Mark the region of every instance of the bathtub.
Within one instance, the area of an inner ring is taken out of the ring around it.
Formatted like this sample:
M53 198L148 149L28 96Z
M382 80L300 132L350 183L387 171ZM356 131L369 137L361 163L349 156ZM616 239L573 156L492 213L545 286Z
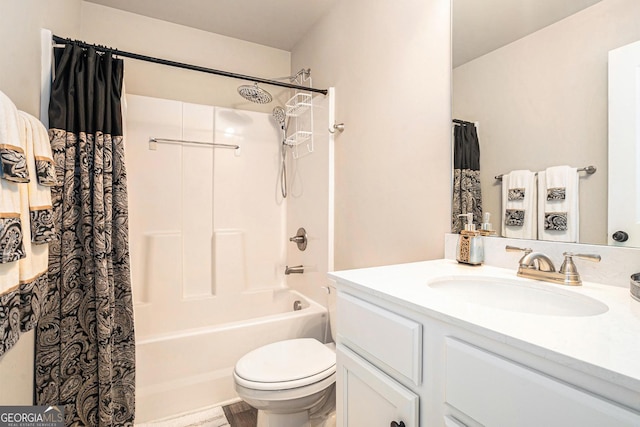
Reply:
M327 309L294 290L285 289L269 292L269 303L251 307L253 315L249 318L167 333L137 337L136 348L136 423L147 422L201 409L234 400L237 396L234 390L232 373L236 361L250 350L275 341L303 337L315 338L324 343L327 325ZM294 311L294 305L297 300L302 309Z

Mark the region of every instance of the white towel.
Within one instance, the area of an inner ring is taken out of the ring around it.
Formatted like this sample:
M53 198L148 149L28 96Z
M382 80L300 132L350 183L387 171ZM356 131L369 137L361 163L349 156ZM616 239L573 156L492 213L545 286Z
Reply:
M538 228L538 239L543 240L570 242L578 242L579 238L579 176L576 168L565 166L558 166L548 168L538 174L539 197Z
M19 276L21 285L30 288L41 281L46 274L48 267L48 242L53 239L54 233L50 188L40 185L37 179L31 179L28 184L21 184L20 200L21 218L24 228L24 245L27 256L19 261ZM25 112L19 111L18 116L21 135L24 139L25 151L27 155L27 165L30 176L36 176L36 161L33 153L35 141L39 138L48 138L46 130L39 120Z
M46 130L40 121L24 112L18 112L16 116L17 124L16 128L25 154L25 166L28 173L32 178L26 183L18 183L0 179L0 229L5 226L4 231L9 232L6 226L8 220L14 221L11 237L0 234L1 255L7 255L7 263L0 263L0 310L6 314L4 319L0 318L0 334L4 339L0 344L0 356L10 349L19 339L21 334L34 328L43 310L44 297L48 287L47 273L48 265L48 241L54 237L50 188L39 184L36 171L36 159L33 153L40 150L48 160L50 156L46 149L48 138ZM19 224L20 236L21 257L16 250L11 251L5 246L9 243L15 247ZM42 139L46 139L46 145Z
M537 239L537 195L536 176L534 172L527 170L516 170L502 176L502 236L512 238Z
M23 240L23 231L24 227L21 222L20 213L20 197L19 184L0 179L0 296L17 288L19 281L19 270L17 261L26 256Z
M37 118L23 111L19 111L19 117L25 138L25 149L27 156L27 165L30 176L37 176L39 179L31 179L27 185L27 198L22 200L21 211L30 213L26 219L30 222L31 237L30 241L37 244L46 243L52 241L54 237L53 212L50 186L55 183L55 175L53 171L53 164L50 145L47 131L44 126ZM37 169L39 161L42 169ZM40 152L40 156L36 156L36 152Z
M4 93L0 91L0 171L4 179L15 182L29 182L29 176L26 164L26 156L24 142L20 137L18 126L18 115L16 107L13 103Z

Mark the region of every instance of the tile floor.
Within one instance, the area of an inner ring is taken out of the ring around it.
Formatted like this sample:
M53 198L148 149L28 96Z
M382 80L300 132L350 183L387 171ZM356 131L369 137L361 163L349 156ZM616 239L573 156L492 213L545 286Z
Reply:
M136 427L256 427L257 421L257 410L242 401L222 407L218 406L194 413L184 415L174 418L147 423L136 424Z
M224 412L229 423L230 427L256 427L257 421L257 410L249 405L244 400L230 405L222 407Z

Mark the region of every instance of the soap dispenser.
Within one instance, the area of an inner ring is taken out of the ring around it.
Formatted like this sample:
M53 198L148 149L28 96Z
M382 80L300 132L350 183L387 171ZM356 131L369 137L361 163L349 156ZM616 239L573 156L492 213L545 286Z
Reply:
M479 232L481 236L488 236L495 235L497 231L493 230L492 225L490 221L491 214L489 212L485 212L483 215L483 219Z
M456 258L459 263L463 263L471 265L481 265L484 260L484 248L481 234L477 231L474 223L473 222L473 213L469 213L465 214L460 214L459 217L467 217L467 222L460 234L457 246Z

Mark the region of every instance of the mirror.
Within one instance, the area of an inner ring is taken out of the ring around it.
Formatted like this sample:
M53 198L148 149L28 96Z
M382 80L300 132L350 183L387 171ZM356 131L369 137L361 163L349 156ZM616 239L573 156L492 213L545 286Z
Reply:
M477 122L481 149L480 170L483 210L491 212L494 228L499 229L501 214L501 182L494 177L518 169L542 171L551 166L568 165L578 168L594 165L598 170L594 175L580 172L580 243L607 244L608 144L608 52L640 39L640 3L636 0L537 0L453 0L453 118Z

